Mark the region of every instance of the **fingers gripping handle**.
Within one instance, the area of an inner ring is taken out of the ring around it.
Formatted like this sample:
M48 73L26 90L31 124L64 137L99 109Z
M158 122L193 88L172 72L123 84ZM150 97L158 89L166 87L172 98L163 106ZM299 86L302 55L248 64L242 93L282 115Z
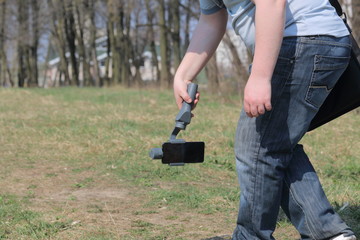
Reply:
M181 110L180 110L175 119L176 125L175 123L175 127L181 129L181 130L185 130L187 124L189 124L191 120L191 111L197 91L198 87L198 85L194 83L191 83L187 85L187 90L189 95L192 100L192 102L191 103L183 102Z

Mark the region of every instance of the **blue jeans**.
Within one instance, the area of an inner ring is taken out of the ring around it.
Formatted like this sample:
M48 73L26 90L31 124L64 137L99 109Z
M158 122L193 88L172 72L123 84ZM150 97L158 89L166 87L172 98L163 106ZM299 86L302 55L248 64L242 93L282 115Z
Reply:
M242 111L238 125L235 143L236 164L241 192L239 212L236 228L233 235L234 240L274 239L272 235L275 228L280 205L300 234L302 239L314 239L319 240L328 239L341 233L352 234L351 230L340 218L328 202L315 171L302 147L298 143L306 132L312 119L347 66L349 60L351 47L348 37L337 38L328 36L310 36L306 37L294 37L284 38L279 56L272 79L272 110L256 118L250 118Z

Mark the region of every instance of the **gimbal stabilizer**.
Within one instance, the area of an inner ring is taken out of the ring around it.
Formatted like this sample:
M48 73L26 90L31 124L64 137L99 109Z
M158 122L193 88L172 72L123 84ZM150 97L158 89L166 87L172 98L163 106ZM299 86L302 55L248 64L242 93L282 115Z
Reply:
M191 104L184 101L181 109L177 115L175 119L175 127L171 134L168 142L163 143L162 148L152 148L149 154L152 159L162 159L162 164L168 164L171 166L181 166L187 163L200 163L204 161L204 150L205 146L204 142L187 142L182 139L175 139L180 131L181 130L185 130L186 126L190 123L191 119L191 112L198 86L197 84L189 83L187 89L188 93L192 100Z

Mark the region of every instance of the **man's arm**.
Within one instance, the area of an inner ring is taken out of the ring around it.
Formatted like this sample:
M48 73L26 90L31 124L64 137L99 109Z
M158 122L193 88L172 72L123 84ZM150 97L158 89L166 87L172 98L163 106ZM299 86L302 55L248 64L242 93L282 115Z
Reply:
M187 93L187 84L193 80L202 69L214 53L220 42L225 32L228 18L226 9L223 9L213 14L207 15L201 14L199 21L194 32L187 51L176 72L174 79L174 93L177 105L180 109L183 101L190 102L192 101ZM197 103L199 96L198 93L194 103Z
M265 113L265 110L271 110L271 80L281 46L283 36L285 17L285 12L286 0L253 0L256 6L255 19L256 36L255 45L255 50L251 74L246 85L244 93L244 105L245 111L249 117L256 117Z

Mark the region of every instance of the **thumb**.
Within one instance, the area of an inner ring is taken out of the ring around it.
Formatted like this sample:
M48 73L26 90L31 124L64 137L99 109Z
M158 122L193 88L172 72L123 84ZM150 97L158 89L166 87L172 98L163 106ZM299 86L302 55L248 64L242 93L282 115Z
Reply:
M184 101L188 103L191 103L192 101L192 100L188 93L186 92L184 92L182 96L181 96Z

